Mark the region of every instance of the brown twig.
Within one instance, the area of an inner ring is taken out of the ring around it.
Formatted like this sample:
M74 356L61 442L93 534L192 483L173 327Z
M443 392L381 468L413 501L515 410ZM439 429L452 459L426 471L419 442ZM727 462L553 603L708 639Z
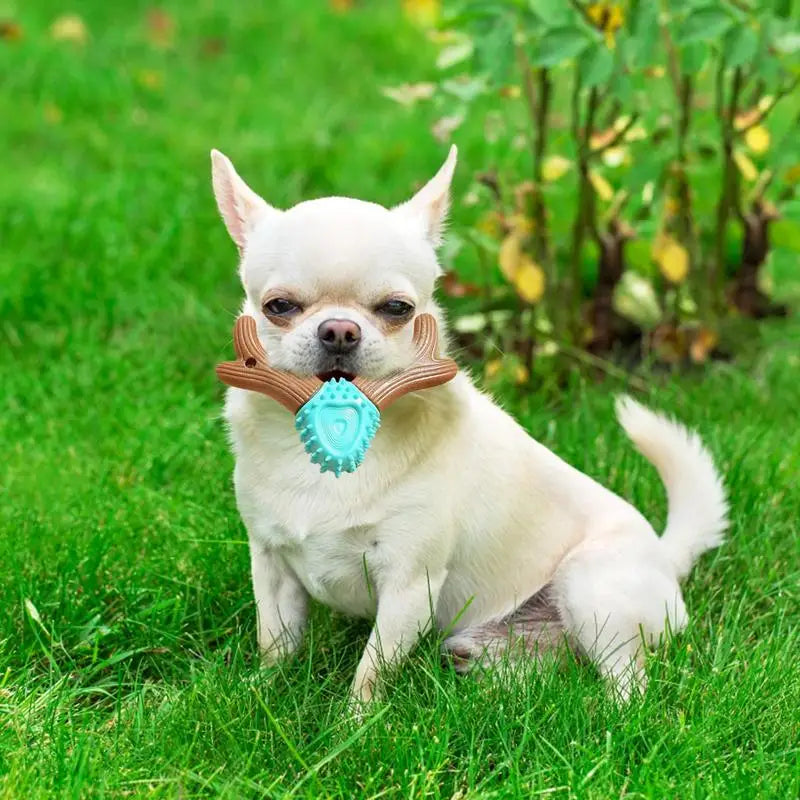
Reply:
M743 74L740 66L734 70L729 103L725 104L725 60L720 56L715 85L715 105L718 115L723 148L723 155L721 188L717 206L714 257L708 276L708 288L710 304L710 310L718 310L717 306L721 301L724 280L726 259L726 235L731 208L738 208L738 201L735 195L738 191L738 178L735 163L733 159L734 133L734 121L743 82Z
M581 127L580 92L581 86L579 69L576 65L571 104L571 131L577 147L578 175L579 180L577 209L572 231L571 266L571 304L573 335L577 342L579 332L581 297L581 270L583 245L587 226L591 226L594 213L594 191L589 176L589 142L598 105L598 92L594 86L589 92L585 124Z
M620 190L615 196L611 204L603 216L603 222L606 224L618 219L619 215L624 209L630 198L630 193L626 190Z
M640 112L636 111L630 117L623 127L606 143L589 151L589 159L593 158L599 155L618 144L631 129L638 120Z
M772 111L780 100L792 93L797 86L800 85L800 76L794 79L791 83L778 90L764 109L760 111L759 115L751 122L745 126L736 130L741 134L745 133L754 127L762 123Z
M552 341L568 356L576 360L599 369L607 374L625 381L638 390L647 393L651 388L644 380L615 365L611 362L585 350L573 346L567 342L555 340L550 332L540 331L543 338Z
M762 201L765 193L774 179L774 170L768 169L762 172L758 180L748 195L746 202L747 206L751 206L755 203Z
M544 196L543 164L548 132L548 120L552 88L549 71L546 67L539 67L537 71L537 81L534 85L532 68L523 50L518 48L518 58L523 76L524 93L531 126L530 137L532 165L533 188L531 200L531 215L533 223L533 245L534 255L545 275L546 292L541 302L547 307L550 298L557 290L556 273L554 269L549 237L547 213ZM534 349L532 345L535 333L532 329L528 354L528 369L532 368ZM557 305L550 308L550 315L554 325L560 327L558 309Z
M660 17L662 21L660 25L660 29L667 54L667 60L668 72L676 97L680 96L681 79L682 75L676 50L666 21L668 14L668 3L664 0L662 0Z

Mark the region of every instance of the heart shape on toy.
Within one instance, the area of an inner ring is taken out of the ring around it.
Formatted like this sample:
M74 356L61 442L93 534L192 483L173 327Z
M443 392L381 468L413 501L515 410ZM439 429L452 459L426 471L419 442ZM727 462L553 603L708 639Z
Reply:
M358 443L360 425L363 415L358 407L353 405L332 402L317 408L315 424L317 430L320 443L330 454L338 456L349 452L352 447Z
M311 456L311 462L319 465L321 472L333 471L337 477L344 471L352 472L360 465L380 423L378 408L354 385L343 378L327 380L315 395L297 411L295 423L306 450Z

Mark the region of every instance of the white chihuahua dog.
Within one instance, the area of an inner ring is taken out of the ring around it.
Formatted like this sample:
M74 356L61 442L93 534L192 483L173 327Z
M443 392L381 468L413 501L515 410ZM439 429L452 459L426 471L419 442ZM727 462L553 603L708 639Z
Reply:
M697 435L625 398L617 402L617 415L628 436L657 469L668 492L669 514L665 532L660 538L638 510L540 445L461 372L449 384L406 396L385 412L379 432L359 469L338 479L310 462L286 409L265 395L229 388L225 410L236 459L234 480L237 503L249 536L260 649L267 664L292 653L301 641L310 596L342 613L376 619L351 687L354 702L369 701L377 690L380 669L402 660L431 622L452 635L446 641L460 666L496 657L513 640L536 652L565 639L593 660L623 698L644 685L643 646L684 627L688 619L679 584L700 554L722 542L728 504L720 478ZM219 210L241 256L240 273L246 296L241 312L256 317L259 337L273 366L303 375L380 378L408 366L414 358L412 334L414 316L429 312L444 326L432 293L440 270L435 252L442 235L457 152L454 146L440 170L413 198L393 209L345 197L327 197L277 211L248 187L223 153L212 151L213 186Z

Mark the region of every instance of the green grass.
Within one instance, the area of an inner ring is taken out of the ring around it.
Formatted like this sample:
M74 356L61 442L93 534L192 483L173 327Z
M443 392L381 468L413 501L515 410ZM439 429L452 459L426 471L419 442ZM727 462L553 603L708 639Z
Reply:
M229 153L248 180L278 206L336 191L394 204L435 169L445 152L427 134L434 110L405 111L379 96L378 86L429 77L433 55L429 45L384 2L338 17L320 3L166 3L178 22L174 50L155 49L145 37L145 4L84 0L76 5L92 34L85 48L50 41L46 31L62 4L43 0L15 5L25 38L0 44L0 140L5 158L0 203L0 797L531 797L796 797L800 789L798 633L800 414L797 398L800 328L796 319L753 330L749 356L695 375L653 377L649 403L671 409L702 432L725 472L734 510L730 543L701 562L687 584L691 629L651 659L648 695L623 712L611 705L591 669L580 665L510 681L461 679L440 662L436 639L427 639L390 683L386 700L361 728L346 721L344 696L369 628L316 607L308 640L300 658L273 672L258 671L246 545L229 484L232 464L218 415L223 388L214 380L212 365L229 355L230 326L239 302L234 250L217 216L210 193L208 151L214 145ZM651 468L635 455L611 418L612 385L576 381L562 397L535 398L516 410L535 437L636 503L659 526L665 517L663 492ZM457 201L486 152L479 120L464 126ZM143 86L142 70L162 76L162 89Z

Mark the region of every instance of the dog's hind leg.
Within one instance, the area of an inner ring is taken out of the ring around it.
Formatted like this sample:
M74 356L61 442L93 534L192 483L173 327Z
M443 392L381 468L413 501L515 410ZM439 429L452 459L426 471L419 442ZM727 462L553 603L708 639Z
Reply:
M643 691L645 687L644 656L646 647L656 644L665 633L680 630L686 624L686 611L673 566L664 559L656 538L634 532L586 542L575 549L558 568L552 582L553 598L568 633L610 682L620 698L625 701L636 691Z
M463 674L473 670L487 668L505 659L511 662L525 658L540 662L557 656L565 645L565 629L557 607L551 598L549 587L544 587L506 617L471 626L448 637L443 644L443 650L450 654L455 670Z

